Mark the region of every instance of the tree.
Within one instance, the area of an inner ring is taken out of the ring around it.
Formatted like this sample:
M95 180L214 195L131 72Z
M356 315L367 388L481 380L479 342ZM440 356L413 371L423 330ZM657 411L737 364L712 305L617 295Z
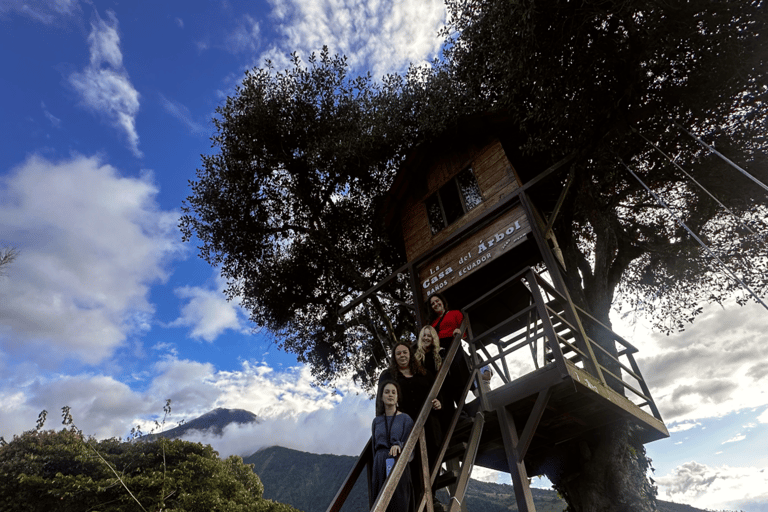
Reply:
M484 98L489 107L509 112L525 136L523 151L551 162L575 152L573 192L555 229L568 267L579 271L569 273L571 288L582 291L577 299L603 322L609 322L608 313L617 288L634 308L642 305L656 320L656 326L667 332L682 327L680 320L692 319L703 300L721 301L739 286L724 278L716 265L619 162L629 163L651 189L659 192L694 232L703 234L727 264L738 264L745 254L764 264L765 248L759 236L744 236L744 229L638 134L642 134L661 146L756 232L763 226L765 194L671 124L676 121L721 147L741 164L747 163L764 181L767 176L764 153L768 83L765 64L768 48L764 2L752 1L540 1L499 2L470 0L447 2L455 35L446 49L452 75L470 95ZM762 271L744 270L744 280L762 294L766 287Z
M111 465L145 510L154 511L290 512L296 510L289 506L262 499L263 486L250 465L245 465L240 457L232 456L224 460L208 445L178 440L160 440L130 443L114 439L98 441L84 438L77 430L64 429L58 432L39 430L28 431L0 447L0 509L10 512L49 510L54 511L83 510L118 511L141 510L107 465ZM105 459L96 456L93 448Z
M213 143L219 152L204 157L197 181L191 182L192 194L187 198L180 226L188 241L194 234L201 240L200 255L209 263L220 268L228 283L228 298L239 296L255 325L270 328L281 348L294 352L302 362L308 363L319 381L331 381L353 367L362 382L368 382L373 369L383 360L386 345L414 330L413 315L399 304L409 299L405 283L394 283L371 301L369 309L343 322L336 312L347 301L376 284L405 261L384 235L377 209L407 149L431 132L440 131L448 114L428 101L422 86L424 71L415 69L405 77L394 75L377 84L368 76L350 77L346 59L330 55L326 49L317 57L313 54L305 66L295 54L293 68L279 73L269 67L248 71L236 94L217 110ZM445 84L435 80L435 89ZM382 343L369 342L380 337Z
M5 247L0 249L0 276L5 275L8 266L15 260L19 253L19 251L12 247Z
M511 152L516 144L534 161L553 162L570 154L576 155L571 170L573 183L554 228L567 268L565 279L575 301L608 326L612 303L649 314L658 329L668 333L691 323L705 302L719 302L736 294L742 304L749 298L742 286L724 272L720 260L757 294L766 297L768 253L765 242L766 194L699 145L673 121L704 138L766 182L765 137L768 90L765 4L760 1L516 1L450 0L452 38L447 47L447 73L472 96L483 98L489 108L509 112L516 129L525 134L524 142L508 141ZM603 429L585 446L571 447L558 469L542 468L568 502L570 510L651 510L655 492L644 475L649 464L640 445L633 441L630 427ZM730 209L731 214L684 175L650 141L674 156L678 164ZM647 190L646 186L670 205L674 214L712 249L704 249Z
M721 302L734 295L744 302L743 290L644 187L660 195L680 219L758 295L766 295L765 194L675 126L673 121L704 138L766 182L765 131L767 124L766 10L762 1L560 0L449 0L450 24L444 62L375 84L369 77L349 79L345 61L327 55L281 74L268 69L250 71L236 95L220 109L214 145L222 152L204 159L180 224L186 237L199 236L202 256L227 276L230 296L241 295L255 323L287 337L281 345L312 365L321 381L353 366L363 379L382 360L372 339L382 332L398 338L413 329L412 316L396 302L409 300L408 291L396 282L382 293L376 314L358 315L343 325L336 312L340 306L393 271L404 259L383 236L374 213L407 149L454 125L464 115L489 111L504 114L511 137L502 141L509 155L542 169L566 156L574 156L569 169L572 184L554 228L566 265L565 279L575 301L608 326L612 303L649 314L663 332L683 328L707 302ZM588 445L573 447L557 470L546 470L573 510L645 510L653 507L654 490L644 475L649 463L627 425L598 432ZM729 208L731 215L642 137L659 146Z

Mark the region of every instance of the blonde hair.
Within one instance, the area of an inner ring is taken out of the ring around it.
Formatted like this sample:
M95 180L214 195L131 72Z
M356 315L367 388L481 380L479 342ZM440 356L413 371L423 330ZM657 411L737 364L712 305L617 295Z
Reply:
M433 355L437 371L441 370L442 363L442 359L439 352L440 348L440 340L436 329L430 325L426 325L420 330L417 342L417 347L415 351L414 356L423 366L426 352L423 343L423 334L428 331L432 335Z

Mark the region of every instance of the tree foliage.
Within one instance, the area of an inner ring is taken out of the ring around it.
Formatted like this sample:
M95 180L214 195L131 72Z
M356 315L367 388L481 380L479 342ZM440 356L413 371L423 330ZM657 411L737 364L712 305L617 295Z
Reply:
M620 163L628 163L644 183L668 202L675 215L706 241L716 254L761 296L766 294L765 192L700 146L672 123L677 123L702 136L766 182L765 138L768 91L767 66L766 11L763 1L625 1L517 1L452 0L448 2L453 36L446 51L451 75L473 97L482 97L488 107L509 112L516 127L524 133L523 151L553 161L574 153L572 189L555 227L576 298L605 322L616 290L629 306L652 317L663 332L681 328L699 312L703 301L722 301L740 288L696 242ZM736 214L734 219L648 142L654 142Z
M146 511L289 512L295 510L290 506L262 499L263 486L251 467L234 455L222 461L210 446L178 440L170 441L161 439L150 442L122 442L117 439L97 440L83 437L77 430L65 429L58 432L41 430L28 431L0 447L0 510L11 512L48 510L53 511L88 510L113 511L140 510L138 506L106 464L110 464ZM102 456L104 461L95 454L94 449Z
M229 298L240 297L254 324L272 331L280 347L296 353L301 361L309 363L319 380L332 380L352 364L363 377L384 354L381 344L369 343L380 335L386 343L413 330L413 316L386 297L405 302L408 292L396 283L384 292L385 298L374 300L369 311L344 324L336 312L351 297L371 287L403 263L403 257L382 234L382 223L376 209L407 149L430 131L440 131L446 114L429 103L424 97L423 72L415 69L406 77L394 75L377 84L368 76L350 77L346 59L324 52L318 56L312 55L305 66L295 54L293 68L278 73L270 67L248 71L236 94L217 110L215 145L217 152L205 157L186 203L180 226L186 238L199 237L201 256L227 277Z
M345 60L326 51L279 73L269 66L247 72L239 89L217 112L213 155L206 155L185 205L181 228L186 238L199 237L201 256L227 277L229 298L240 297L256 326L269 328L280 345L311 365L318 380L331 380L343 370L354 368L363 380L383 358L382 344L413 331L413 315L399 304L411 298L403 280L397 281L348 319L338 318L338 308L392 272L405 260L382 232L378 206L407 150L454 125L463 115L492 111L504 114L509 132L523 135L506 141L506 147L543 167L567 155L575 155L571 168L573 183L555 227L575 299L606 323L616 296L634 311L649 314L667 333L692 320L706 301L721 302L741 290L708 252L698 246L675 216L697 233L728 266L758 294L766 293L765 194L671 123L676 122L712 142L760 178L765 179L766 75L765 9L762 1L618 1L450 0L445 61L376 82L368 76L351 76ZM654 143L736 214L736 220L649 143ZM673 216L645 190L646 184L672 208ZM631 176L624 163L635 171L642 183Z

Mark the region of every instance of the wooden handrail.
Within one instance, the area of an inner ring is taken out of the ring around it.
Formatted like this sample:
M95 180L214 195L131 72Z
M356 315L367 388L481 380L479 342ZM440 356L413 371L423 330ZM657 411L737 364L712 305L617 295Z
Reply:
M372 462L372 439L369 439L360 455L356 463L350 471L341 487L333 499L326 512L339 512L348 496L349 496L363 469L366 465Z
M373 512L382 512L386 510L392 495L405 469L405 465L413 452L419 436L425 425L432 408L432 400L436 398L448 373L450 365L461 346L461 341L457 342L456 337L461 338L466 331L468 322L465 317L460 327L460 333L455 336L452 344L445 357L441 368L416 420L410 435L399 457L378 497L377 497L371 510Z

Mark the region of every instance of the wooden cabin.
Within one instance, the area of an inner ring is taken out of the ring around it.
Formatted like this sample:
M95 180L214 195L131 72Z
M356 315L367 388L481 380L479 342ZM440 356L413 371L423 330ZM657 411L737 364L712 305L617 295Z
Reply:
M517 157L524 169L516 169L507 154L511 144L488 117L470 120L434 142L414 149L398 174L385 201L385 220L406 253L409 263L394 274L409 273L418 326L424 326L429 313L427 299L434 291L444 294L452 308L463 310L462 335L468 352L472 378L465 386L463 408L474 421L461 425L458 410L444 441L437 466L423 469L424 485L448 486L452 512L466 508L461 505L472 466L480 466L511 473L519 511L534 510L527 477L559 463L564 454L597 429L621 421L630 421L644 443L669 436L634 357L637 349L573 303L561 274L567 270L557 255L557 243L549 228L568 189L567 160L541 169ZM329 510L338 510L347 491L370 461L368 446ZM423 448L423 426L430 408L425 404L403 453ZM398 462L381 496L371 496L372 510L384 510L402 468ZM495 375L490 386L476 385L476 396L470 391L485 366L493 368ZM435 397L444 379L449 364L444 364L431 393ZM418 497L419 510L432 510L431 495ZM445 361L462 356L456 337Z

